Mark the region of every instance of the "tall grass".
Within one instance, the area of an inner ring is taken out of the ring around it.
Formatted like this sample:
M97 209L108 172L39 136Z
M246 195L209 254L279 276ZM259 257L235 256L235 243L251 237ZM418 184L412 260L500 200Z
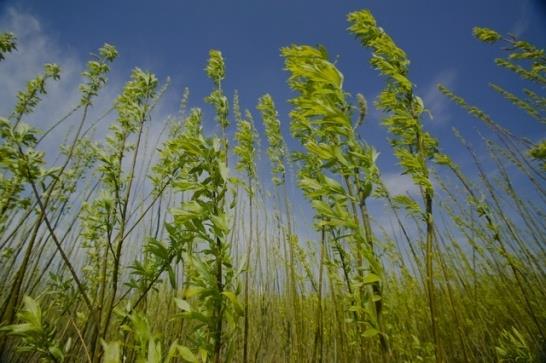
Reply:
M258 173L261 139L251 111L242 112L237 92L230 102L222 85L227 73L221 51L211 49L204 73L212 80L212 91L204 100L214 111L219 135L204 133L206 109L188 108L189 92L185 90L178 115L159 121L154 111L166 89L155 76L136 67L111 108L96 120L90 117L118 51L106 43L83 70L79 101L61 120L51 120L52 127L43 131L26 122L39 105L49 86L63 75L59 67L51 63L18 94L13 113L0 120L0 288L0 353L2 361L179 362L538 362L546 359L544 180L545 141L531 141L504 127L484 111L441 84L438 91L488 127L475 146L466 139L472 131L453 129L453 140L473 166L459 166L421 122L427 108L409 78L409 59L368 10L348 14L349 31L371 54L370 63L386 83L375 102L402 174L409 176L419 192L399 195L390 191L378 165L379 154L371 141L360 137L370 120L366 98L357 94L355 105L343 87L343 74L322 46L292 45L281 49L290 88L294 91L288 120L280 117L271 94L262 95L256 106L263 124L271 174ZM474 35L484 43L504 44L496 65L520 77L526 85L519 92L491 83L491 90L521 110L522 116L543 124L546 119L545 77L546 61L543 50L510 35L505 37L490 29L474 28ZM43 146L52 142L53 129L67 126L74 123L56 157L44 155ZM0 62L17 48L14 34L0 35ZM98 123L109 118L113 120L104 141L91 136ZM300 204L308 202L314 214L312 229L300 217ZM283 122L289 125L293 143L281 131ZM149 137L150 128L163 127L158 138Z

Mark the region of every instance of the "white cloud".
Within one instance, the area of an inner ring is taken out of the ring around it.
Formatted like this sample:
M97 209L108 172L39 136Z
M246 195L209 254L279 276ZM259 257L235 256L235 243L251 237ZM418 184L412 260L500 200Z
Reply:
M42 130L46 130L70 112L79 102L80 97L79 86L82 81L81 73L86 67L87 59L83 59L66 47L62 45L42 27L39 19L30 14L21 12L10 7L0 18L0 29L15 33L17 40L17 51L7 55L0 65L0 116L8 117L15 105L17 92L25 88L27 82L43 72L44 63L55 63L61 66L61 79L57 81L49 81L46 86L47 92L34 112L26 117L23 121L31 124ZM89 127L101 116L112 107L114 101L126 81L119 76L119 69L116 72L108 74L109 82L95 99L89 111L85 128ZM53 161L58 152L59 145L69 140L70 132L74 132L82 116L81 110L70 117L45 138L39 148L46 152L47 161ZM162 101L154 112L154 119L147 132L148 142L155 142L161 132L168 113ZM116 116L116 112L111 112L109 116L96 126L92 137L98 140L103 140L111 123ZM143 154L146 159L154 155L154 146L146 142L147 149ZM123 75L127 74L129 70L123 70ZM90 53L97 50L89 49ZM147 164L142 161L139 165ZM113 70L117 69L114 63Z
M396 173L387 173L382 176L383 181L387 188L390 194L395 195L401 194L414 196L418 195L419 191L418 188L413 181L410 176Z
M531 5L529 0L525 0L521 2L520 13L517 20L511 28L510 33L520 37L528 28L529 26L530 11Z
M84 67L83 62L60 47L55 41L45 34L38 19L31 15L20 12L11 7L0 19L0 29L15 33L17 40L17 51L7 55L5 60L0 64L0 71L2 75L0 82L0 114L7 116L15 105L17 92L25 87L27 82L43 71L43 65L47 63L57 63L62 67L61 80L57 82L51 82L47 86L47 94L31 119L39 121L41 127L45 127L51 122L65 114L71 109L78 99L77 85L80 78L79 73Z
M449 99L437 90L437 85L441 84L449 88L452 87L456 80L457 74L455 70L448 69L440 72L426 88L422 98L426 109L430 111L432 118L433 124L445 124L451 119L451 115L449 111L450 103Z
M60 45L56 39L49 34L42 28L40 20L31 14L21 12L10 7L0 19L0 29L14 33L17 39L17 50L7 55L5 60L0 63L0 115L5 117L9 116L15 106L17 93L25 88L27 82L43 72L44 64L49 63L57 63L61 68L61 78L57 81L50 80L46 85L47 94L41 96L41 101L34 111L22 120L42 130L46 130L67 114L78 105L80 97L79 86L82 80L80 73L86 68L86 62L71 51ZM57 158L60 144L69 142L71 133L75 131L77 125L82 115L80 110L68 118L45 138L43 142L39 145L39 149L45 152L47 161L51 163ZM88 114L87 128L102 114L111 107L114 89L121 89L121 83L114 85L110 84L95 101L94 105ZM109 124L109 120L104 120L97 128L96 137L104 134Z

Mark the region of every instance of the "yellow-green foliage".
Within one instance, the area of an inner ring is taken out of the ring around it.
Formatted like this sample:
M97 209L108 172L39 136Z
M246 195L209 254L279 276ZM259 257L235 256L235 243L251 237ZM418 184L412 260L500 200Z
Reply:
M440 92L489 128L481 132L480 156L463 135L474 130L454 130L457 157L441 150L437 140L421 121L427 110L409 76L409 58L367 9L348 14L349 31L370 53L370 64L384 79L384 86L372 106L361 93L354 99L344 90L344 75L323 46L290 45L281 49L292 97L286 126L270 94L260 97L257 104L268 144L271 173L262 174L258 129L249 110L242 114L237 93L229 100L223 88L227 69L221 51L211 49L204 73L213 83L204 108L187 108L189 93L185 90L179 113L162 124L153 111L164 92L155 75L135 67L124 87L100 119L89 120L118 52L114 46L105 43L85 66L77 100L68 115L43 130L27 122L62 71L50 63L17 94L14 109L0 119L0 362L25 362L158 363L171 362L540 362L545 361L546 257L544 214L546 147L545 140L529 140L500 125L491 114L441 84ZM491 83L491 90L542 127L545 121L546 99L543 95L546 65L543 49L509 34L504 36L491 29L475 27L473 33L480 41L501 46L502 55L494 64L521 78L525 85L519 92ZM417 190L395 195L380 171L381 156L365 133L370 122L383 121L402 174L409 176ZM16 35L0 33L0 62L16 49ZM66 127L67 134L56 155L49 155L54 129ZM104 139L90 137L97 124L112 121ZM463 156L477 172L454 161ZM217 128L207 128L213 117L207 108L213 109ZM285 142L284 129L290 129L293 140ZM262 181L272 175L272 185Z

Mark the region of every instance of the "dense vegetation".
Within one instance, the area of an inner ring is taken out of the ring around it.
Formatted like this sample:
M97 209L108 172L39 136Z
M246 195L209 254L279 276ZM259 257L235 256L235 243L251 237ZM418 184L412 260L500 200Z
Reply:
M359 131L366 128L368 103L362 94L351 99L343 87L343 76L324 48L294 44L281 50L291 90L290 131L299 147L289 152L274 100L268 94L257 100L256 113L264 124L266 141L260 141L252 112L241 110L237 93L230 101L221 85L227 73L221 51L211 50L205 70L211 81L211 94L205 100L215 112L219 135L204 134L202 110L188 107L189 93L185 91L179 113L162 124L153 119L153 111L167 88L152 74L136 68L120 94L102 117L90 120L89 113L104 85L118 51L106 43L82 71L81 98L70 114L45 131L25 122L63 71L51 63L18 94L16 106L8 117L0 119L0 352L2 361L159 362L537 362L546 360L546 271L544 207L545 203L546 141L530 141L499 125L489 115L440 84L439 91L488 127L489 133L480 135L489 156L478 157L473 146L454 128L454 136L479 173L470 176L444 152L436 138L423 127L422 119L428 111L409 78L409 59L367 10L348 14L349 33L371 52L370 64L382 77L385 86L373 104L380 112L402 174L409 175L419 192L397 195L388 190L377 163L378 153ZM502 47L496 65L519 76L528 85L522 90L507 90L492 83L492 89L520 109L525 122L546 123L546 60L543 50L510 35L504 37L490 29L474 28L476 39ZM291 169L296 171L297 186L314 209L314 241L303 241L288 193ZM53 131L75 120L52 163L41 150ZM14 34L0 35L0 61L17 49ZM266 145L272 174L259 175L256 164L261 145ZM116 115L105 140L97 140L92 131L109 115ZM373 205L383 205L393 218L391 227L378 223ZM151 128L163 127L159 140L148 137ZM261 180L272 177L274 189L265 191Z

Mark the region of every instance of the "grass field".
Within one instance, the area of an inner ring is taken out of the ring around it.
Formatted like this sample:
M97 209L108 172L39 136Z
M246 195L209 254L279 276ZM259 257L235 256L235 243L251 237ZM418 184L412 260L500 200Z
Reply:
M348 14L348 33L368 51L371 66L385 83L377 98L369 101L361 94L350 96L343 88L343 75L325 48L293 44L281 49L291 94L289 119L282 119L269 93L256 100L255 111L243 110L237 94L229 97L223 88L227 66L220 51L211 49L205 70L212 89L205 101L215 113L216 133L205 132L203 110L192 107L188 89L183 94L179 113L166 120L154 120L154 112L168 86L150 73L136 67L121 92L98 117L89 116L118 55L115 46L104 44L83 69L79 104L49 129L25 122L63 72L56 64L49 64L17 94L17 103L11 114L0 119L0 358L2 362L455 362L542 362L546 360L546 256L545 252L546 140L529 140L503 127L479 107L480 100L467 101L443 84L437 89L450 101L487 128L479 146L469 142L454 128L452 137L473 168L459 166L422 122L428 110L409 77L410 59L366 9ZM511 35L503 36L488 28L473 28L476 39L499 49L495 65L519 77L526 87L512 91L493 84L492 90L521 110L522 122L546 123L546 60L544 50ZM392 155L396 158L402 180L411 180L412 192L396 193L385 181L373 140L365 140L367 123L380 121L389 134ZM0 34L0 59L17 56L15 34ZM98 137L96 131L111 119L106 137ZM64 140L52 139L61 130L67 130ZM291 135L281 133L283 123L288 123ZM305 203L314 215L301 215ZM263 176L261 163L271 170Z

